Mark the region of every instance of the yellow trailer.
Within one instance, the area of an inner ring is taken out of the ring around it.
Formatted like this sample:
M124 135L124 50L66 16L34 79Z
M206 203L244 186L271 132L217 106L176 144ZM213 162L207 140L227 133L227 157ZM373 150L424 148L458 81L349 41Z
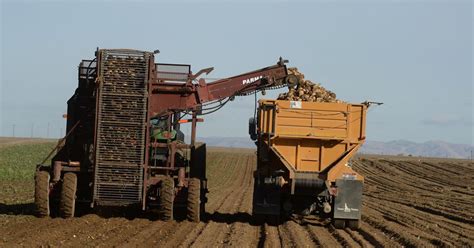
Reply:
M364 178L352 169L349 161L365 141L365 134L366 112L369 104L332 103L324 103L280 100L260 100L256 121L253 117L249 122L249 133L252 139L256 140L258 159L255 174L255 183L253 205L253 215L269 215L284 216L294 213L306 215L313 214L332 219L336 227L341 228L347 225L352 228L358 228L361 212L362 187Z

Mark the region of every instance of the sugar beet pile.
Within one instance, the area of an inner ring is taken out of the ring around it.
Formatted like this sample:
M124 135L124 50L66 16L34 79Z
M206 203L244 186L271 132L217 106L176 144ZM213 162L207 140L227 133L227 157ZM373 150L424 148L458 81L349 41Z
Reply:
M302 101L317 102L344 102L337 99L336 94L328 90L323 87L318 83L314 83L310 80L306 80L303 73L299 72L297 68L293 67L294 68L288 68L288 74L294 75L298 78L298 82L295 88L290 88L288 92L280 94L277 99L280 100Z

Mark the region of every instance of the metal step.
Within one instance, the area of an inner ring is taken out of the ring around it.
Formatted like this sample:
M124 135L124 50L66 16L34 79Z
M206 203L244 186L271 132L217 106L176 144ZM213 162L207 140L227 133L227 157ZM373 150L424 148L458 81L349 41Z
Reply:
M146 140L146 129L147 97L148 93L147 84L150 53L131 50L99 50L99 69L98 74L99 82L95 166L94 189L94 202L99 205L127 205L140 203L142 199L143 175L143 169Z

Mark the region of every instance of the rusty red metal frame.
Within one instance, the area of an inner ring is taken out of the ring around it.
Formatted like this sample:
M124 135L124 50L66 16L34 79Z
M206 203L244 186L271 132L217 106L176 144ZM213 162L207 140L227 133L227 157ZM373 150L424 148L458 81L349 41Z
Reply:
M142 208L146 210L146 199L148 187L160 181L155 177L149 177L149 172L150 148L154 148L161 147L169 150L169 156L165 167L155 167L164 171L164 175L168 175L176 170L174 158L177 150L194 146L196 141L197 123L204 120L198 117L201 112L201 108L202 104L235 97L235 96L245 94L271 87L284 85L287 74L287 70L283 60L281 60L275 65L208 83L202 78L198 78L203 74L209 74L213 69L212 67L201 70L197 74L192 74L189 66L189 74L184 68L189 65L170 64L162 64L160 65L179 66L183 66L183 70L176 72L176 76L180 76L179 80L173 80L173 71L167 74L166 71L162 73L164 78L159 78L158 72L160 64L155 64L154 56L150 53L148 64L147 87L148 94L147 101L148 108L145 126L145 138L150 136L150 120L159 116L163 116L168 115L170 132L172 126L180 124L179 119L177 121L175 113L188 113L191 117L185 121L191 123L191 144L181 144L174 141L166 144L151 143L150 139L146 138L143 168L144 174L142 192ZM185 174L182 169L178 175L178 185L181 187L186 186ZM96 65L97 75L101 75L100 71L101 59L100 53L97 53L97 60ZM94 132L94 147L97 147L97 132ZM102 83L102 78L96 78L96 84ZM96 113L98 113L99 104L96 97ZM96 95L100 94L100 87L96 87ZM97 130L99 124L96 120L94 130ZM63 164L58 163L56 167L61 168ZM187 78L186 82L180 78ZM97 154L93 153L94 160Z
M283 81L287 74L286 66L280 62L276 65L268 67L236 76L208 83L202 78L198 80L198 83L193 83L194 76L191 76L188 82L180 84L170 83L157 78L154 71L151 76L151 85L150 89L151 93L149 101L149 114L152 116L162 115L168 112L172 112L188 110L196 110L196 107L204 103L226 98L245 93L251 92L284 83ZM210 71L211 67L204 70ZM202 70L197 74L202 74Z
M145 157L143 167L143 172L142 201L142 209L145 210L146 208L146 195L149 185L154 181L150 181L148 177L148 166L150 147L150 134L149 135L150 129L150 120L151 116L150 107L148 107L148 111L146 119L146 130L145 135L146 139L145 146L146 151L145 152ZM150 57L148 72L148 86L147 84L148 90L148 106L150 106L150 101L152 93L151 89L152 85L152 81L156 78L156 70L154 62L154 57L152 54Z

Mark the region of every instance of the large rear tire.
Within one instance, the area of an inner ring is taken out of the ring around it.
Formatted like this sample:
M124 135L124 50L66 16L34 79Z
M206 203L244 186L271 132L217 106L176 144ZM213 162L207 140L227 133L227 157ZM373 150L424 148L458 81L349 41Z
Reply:
M196 178L192 178L189 180L188 187L187 208L187 216L190 221L196 222L200 222L202 210L201 209L201 184L200 179Z
M50 215L49 193L50 189L49 183L50 181L50 176L48 172L44 171L37 171L35 174L35 197L36 213L38 217L46 217Z
M160 194L160 211L161 219L165 221L168 221L173 219L173 212L174 190L174 180L170 177L166 177L161 181Z
M64 176L62 186L60 201L60 215L64 218L69 218L74 217L75 211L75 203L77 187L77 178L76 174L72 173L66 173Z

